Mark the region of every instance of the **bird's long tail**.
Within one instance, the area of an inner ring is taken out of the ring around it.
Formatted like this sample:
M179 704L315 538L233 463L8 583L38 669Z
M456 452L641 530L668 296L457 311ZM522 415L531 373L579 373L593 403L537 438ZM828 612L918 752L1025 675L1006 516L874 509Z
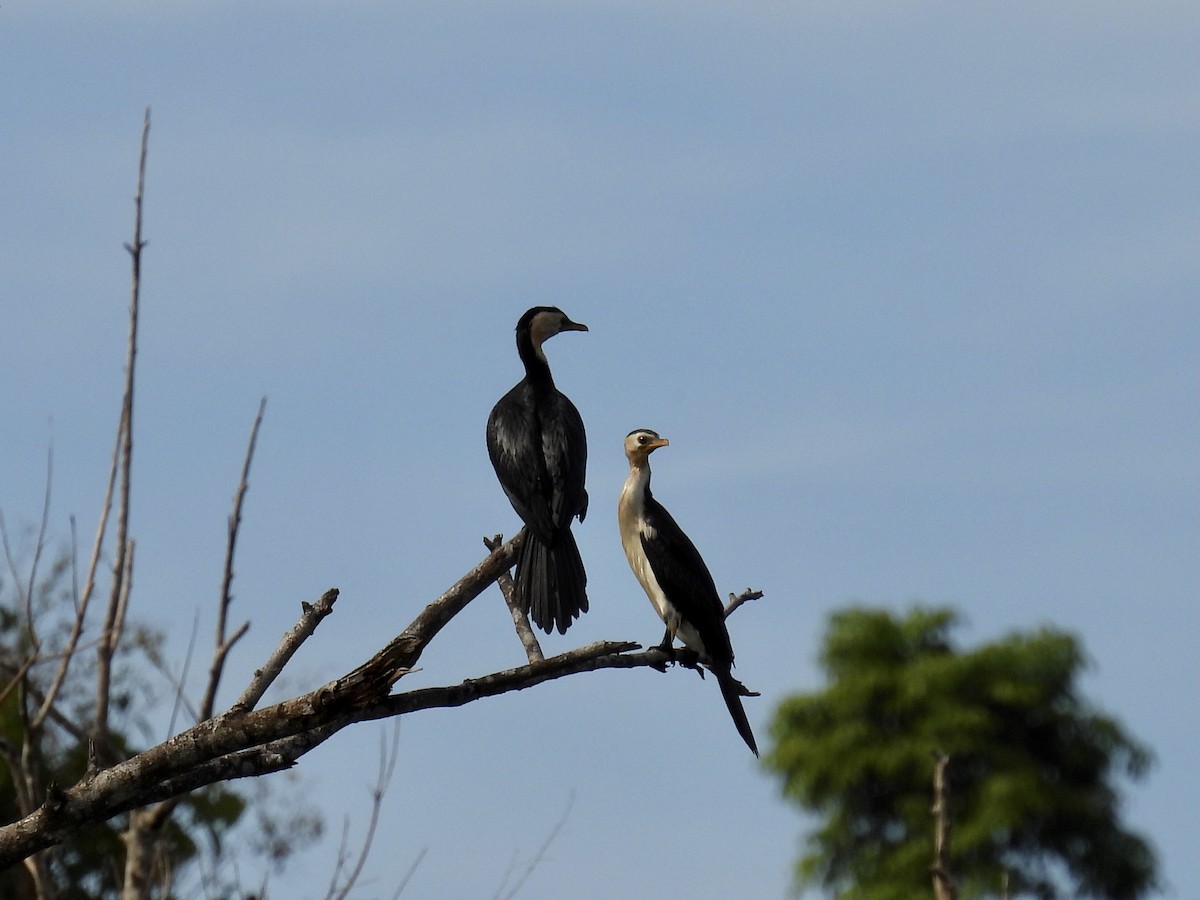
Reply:
M742 696L757 696L756 692L751 692L726 669L718 669L714 668L713 671L717 679L724 700L729 712L740 735L756 757L759 755L754 736L748 719L741 701Z
M523 610L529 614L538 627L549 633L556 627L560 633L565 633L575 618L588 610L586 591L586 573L575 539L569 529L562 529L557 540L551 547L528 530L518 558L515 579L517 596Z

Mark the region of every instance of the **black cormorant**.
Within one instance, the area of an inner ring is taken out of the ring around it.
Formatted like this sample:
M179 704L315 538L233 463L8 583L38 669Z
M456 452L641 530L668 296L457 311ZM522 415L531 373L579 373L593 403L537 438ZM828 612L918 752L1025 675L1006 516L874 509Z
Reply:
M527 535L517 560L515 580L517 597L523 610L548 634L555 627L563 634L577 616L587 611L586 574L570 525L574 516L583 522L589 502L585 488L586 438L583 422L574 404L556 388L542 346L547 339L563 331L588 331L587 326L573 321L557 308L541 306L526 310L516 325L516 343L526 376L496 403L489 417L486 434L489 456L498 478L515 511L525 523Z
M667 627L661 648L673 656L672 641L676 636L713 671L739 734L757 757L757 746L740 697L753 695L731 675L734 657L721 602L712 577L697 549L664 507L651 495L649 454L669 442L650 429L636 429L626 437L624 447L631 469L619 499L618 516L622 543L631 568Z

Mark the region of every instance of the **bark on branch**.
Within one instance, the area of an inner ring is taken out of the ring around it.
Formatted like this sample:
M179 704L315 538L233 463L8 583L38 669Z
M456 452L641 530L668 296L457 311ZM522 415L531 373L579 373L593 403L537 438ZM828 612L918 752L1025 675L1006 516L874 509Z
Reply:
M415 665L425 647L449 620L512 564L523 536L519 535L497 549L415 617L409 626L369 661L346 675L301 696L258 710L239 705L115 765L90 773L67 790L55 790L35 812L0 829L0 870L92 823L220 781L282 770L341 729L358 722L382 719L438 707L456 707L487 697L527 689L551 680L600 669L649 667L662 668L668 660L661 650L642 650L635 642L599 641L546 659L450 685L390 694L391 686ZM289 632L280 646L292 649L297 642ZM328 607L337 594L331 591L320 601ZM314 613L305 611L300 625Z
M934 858L930 870L932 874L935 900L958 900L957 888L948 868L951 826L947 805L946 769L950 760L949 756L937 750L934 755L935 762L933 784L933 793L934 799L931 811L935 821L934 846Z

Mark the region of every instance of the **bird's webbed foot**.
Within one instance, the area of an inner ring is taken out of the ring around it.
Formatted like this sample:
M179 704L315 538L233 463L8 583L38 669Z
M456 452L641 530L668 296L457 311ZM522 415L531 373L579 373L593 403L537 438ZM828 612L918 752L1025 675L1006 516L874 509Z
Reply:
M704 671L700 664L700 654L685 646L679 647L674 646L674 635L668 627L661 642L655 648L664 654L668 664L676 664L697 671L703 679ZM654 666L661 671L666 671L666 663L661 667Z
M703 680L705 673L704 669L700 664L700 655L695 651L687 647L682 647L675 650L675 657L674 661L680 666L691 669L697 672Z
M676 659L676 652L671 642L669 633L662 643L653 646L649 649L659 651L665 658L660 662L650 662L652 668L665 673L670 665L674 663Z

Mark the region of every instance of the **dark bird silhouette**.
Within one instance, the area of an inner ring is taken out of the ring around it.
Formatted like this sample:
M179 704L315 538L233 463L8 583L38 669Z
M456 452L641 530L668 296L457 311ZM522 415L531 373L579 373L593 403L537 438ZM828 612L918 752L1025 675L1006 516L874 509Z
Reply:
M521 608L548 634L555 627L564 634L575 618L588 610L585 570L570 526L573 516L583 522L588 504L585 481L587 451L584 424L573 403L556 388L542 345L546 340L563 331L588 331L587 326L573 321L556 307L533 307L524 313L516 325L516 343L526 376L497 402L489 417L486 432L488 453L498 478L515 511L525 523L526 537L518 556L514 585Z
M715 674L724 701L740 735L757 757L759 751L741 700L741 696L756 696L732 676L734 654L725 621L724 610L711 574L695 546L667 510L651 495L649 456L655 449L669 445L667 439L648 429L636 429L626 437L624 447L631 469L620 496L618 514L622 543L630 566L667 628L660 648L675 658L672 642L675 636Z

